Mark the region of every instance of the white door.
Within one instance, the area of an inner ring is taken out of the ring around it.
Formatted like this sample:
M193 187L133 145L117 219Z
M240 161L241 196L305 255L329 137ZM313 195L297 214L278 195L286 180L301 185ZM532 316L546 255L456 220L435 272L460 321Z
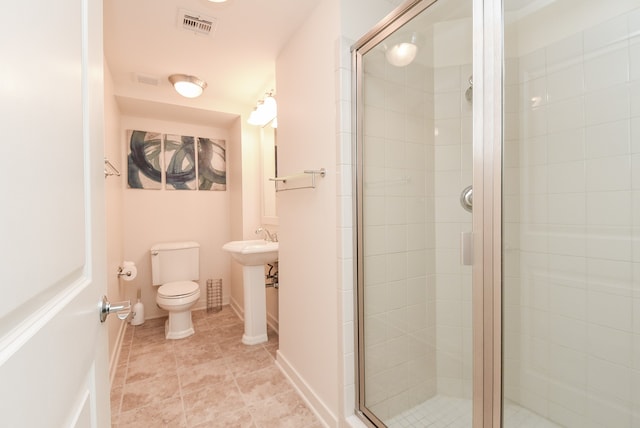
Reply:
M108 391L106 326L100 324L97 304L106 289L104 218L102 1L94 0L32 0L3 2L0 32L0 148L2 156L0 171L0 427L87 427L106 426L110 423Z

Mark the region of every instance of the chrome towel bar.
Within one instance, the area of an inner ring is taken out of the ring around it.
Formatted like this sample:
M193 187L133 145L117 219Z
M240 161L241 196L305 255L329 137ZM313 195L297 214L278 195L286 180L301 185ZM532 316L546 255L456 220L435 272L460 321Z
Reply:
M109 176L120 176L121 174L119 170L105 157L104 160L105 164L104 169L105 178Z
M316 188L316 176L325 177L326 173L325 167L320 169L318 170L305 170L301 173L297 174L279 177L269 178L270 181L275 181L276 191L277 192L309 188ZM278 187L278 182L285 184L288 182L293 181L308 179L309 177L311 181L305 185L301 185L294 187Z

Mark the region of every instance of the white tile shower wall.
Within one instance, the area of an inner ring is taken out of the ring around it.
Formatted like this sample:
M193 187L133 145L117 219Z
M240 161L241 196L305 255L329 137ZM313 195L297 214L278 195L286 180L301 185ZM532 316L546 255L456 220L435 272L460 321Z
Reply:
M349 115L349 120L345 123L341 122L338 127L336 150L336 169L340 174L336 181L337 189L337 233L339 238L337 280L342 319L342 353L343 359L342 368L342 410L344 419L353 416L356 403L356 381L355 349L356 345L355 328L355 294L354 273L353 204L352 138L351 119ZM335 49L336 61L336 92L337 108L344 109L350 114L352 109L351 98L351 53L350 48L353 44L352 40L342 37L336 41ZM336 115L343 118L345 114Z
M505 319L511 321L504 323L503 346L505 350L503 363L505 377L504 388L506 397L517 396L520 383L520 368L522 356L521 347L521 340L520 303L522 298L520 283L520 245L520 177L521 171L519 135L519 104L520 94L518 77L519 73L519 62L517 58L508 58L505 63L505 123L503 164L504 172L503 195L503 267L503 307Z
M368 110L365 133L366 144L365 201L367 212L365 227L367 263L365 300L370 312L366 337L370 360L367 374L369 381L367 394L371 409L380 417L390 417L431 397L436 393L461 397L471 397L472 360L471 337L471 270L460 265L459 233L471 230L471 217L459 204L459 192L471 182L471 105L465 96L471 72L471 64L430 69L413 64L405 69L396 69L386 64L382 55L375 59L370 55L364 100Z
M371 51L365 58L365 79L364 100L367 110L364 133L365 142L364 215L366 268L365 273L365 304L368 312L365 320L366 384L366 403L381 418L392 417L432 397L436 392L435 369L435 333L434 268L435 264L434 233L430 224L433 218L433 82L433 72L429 67L416 63L406 68L396 68L387 63L382 52Z
M435 214L433 219L435 236L435 286L437 386L438 394L463 398L471 398L472 364L471 333L471 268L460 264L460 233L471 231L471 215L462 208L459 201L461 190L471 184L472 171L471 132L471 102L464 96L470 85L471 64L434 68L434 132L435 136L434 155L434 196Z
M519 75L519 86L507 85L507 94L518 90L521 95L519 118L508 114L506 128L513 129L509 121L519 121L519 145L505 137L505 157L510 163L519 157L519 163L510 169L505 160L505 185L519 173L519 197L505 190L505 396L557 423L568 426L637 426L640 421L640 247L640 224L638 116L640 112L639 47L640 11L636 10L519 58L519 64L507 68L507 76ZM513 213L520 209L519 219Z

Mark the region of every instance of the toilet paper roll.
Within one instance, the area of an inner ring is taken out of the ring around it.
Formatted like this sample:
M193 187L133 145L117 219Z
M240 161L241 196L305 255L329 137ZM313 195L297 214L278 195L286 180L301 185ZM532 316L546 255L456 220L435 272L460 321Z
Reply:
M119 273L119 276L124 279L122 280L129 281L130 281L134 279L137 275L137 269L133 262L129 262L125 261L123 264Z

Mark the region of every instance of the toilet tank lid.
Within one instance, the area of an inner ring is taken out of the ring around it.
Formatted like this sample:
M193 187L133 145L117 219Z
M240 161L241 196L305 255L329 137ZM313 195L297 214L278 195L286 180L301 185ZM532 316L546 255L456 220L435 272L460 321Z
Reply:
M150 249L150 251L176 250L190 248L199 248L200 246L198 242L192 241L185 241L181 242L177 242L161 243L153 245Z

